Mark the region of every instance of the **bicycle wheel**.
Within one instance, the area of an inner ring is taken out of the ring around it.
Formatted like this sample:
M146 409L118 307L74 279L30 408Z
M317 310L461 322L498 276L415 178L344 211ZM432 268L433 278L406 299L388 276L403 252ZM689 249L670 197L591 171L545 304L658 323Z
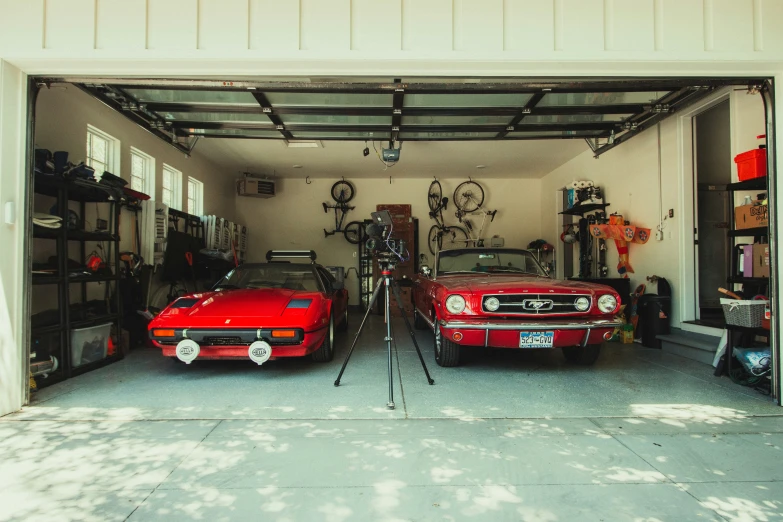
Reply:
M440 227L437 225L433 225L430 230L428 234L428 243L429 249L432 255L436 255L441 248L442 240L442 235Z
M449 226L442 237L442 248L445 250L470 247L472 242L469 238L467 233L463 228L456 226Z
M331 189L331 193L332 197L336 202L344 204L350 201L354 196L354 188L352 184L348 181L342 180L334 183Z
M479 209L482 205L484 201L484 193L483 189L478 183L471 181L467 181L458 186L454 193L454 203L462 212L467 213L473 212Z
M364 224L359 221L353 221L346 225L343 231L345 238L349 243L354 244L359 244L363 240L364 236Z
M437 210L441 204L442 194L442 188L440 183L435 179L430 185L428 192L428 204L431 211Z

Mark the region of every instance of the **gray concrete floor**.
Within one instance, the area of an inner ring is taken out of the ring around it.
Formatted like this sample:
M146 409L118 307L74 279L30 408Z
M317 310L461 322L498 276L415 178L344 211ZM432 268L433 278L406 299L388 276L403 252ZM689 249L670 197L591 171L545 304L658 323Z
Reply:
M387 388L383 323L374 319L364 334L339 388L332 386L353 335L338 336L338 356L328 365L302 360L273 361L260 368L248 362L202 362L188 366L162 359L155 350L138 350L119 363L37 392L31 406L0 421L0 520L428 520L632 520L636 521L699 520L761 521L783 519L783 410L758 393L713 376L709 366L634 345L606 345L597 366L586 368L568 366L559 352L473 351L460 368L443 369L433 363L430 335L417 334L436 385L428 386L402 322L395 320L394 376L397 410L386 410Z

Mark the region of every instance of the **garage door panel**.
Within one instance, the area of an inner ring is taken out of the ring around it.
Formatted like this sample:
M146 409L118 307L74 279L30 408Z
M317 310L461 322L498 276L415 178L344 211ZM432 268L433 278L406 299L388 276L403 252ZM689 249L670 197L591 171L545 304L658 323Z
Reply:
M96 6L96 34L95 45L96 49L144 49L146 45L146 5L145 0L125 0L121 2L109 0L98 0Z
M603 0L561 0L562 12L556 11L555 17L562 21L562 31L558 30L558 40L563 47L557 50L580 52L604 50L605 46L604 37L604 9Z
M656 28L659 34L659 40L657 44L657 50L686 52L691 51L703 51L705 46L704 37L704 8L702 0L684 2L680 0L659 0L660 4L659 10L660 22L660 28Z
M654 0L638 0L631 2L620 0L608 0L605 5L606 35L606 49L614 51L652 51L655 47L655 29Z
M705 0L705 14L706 44L707 50L740 52L745 51L752 51L754 47L754 35L753 18L754 0Z

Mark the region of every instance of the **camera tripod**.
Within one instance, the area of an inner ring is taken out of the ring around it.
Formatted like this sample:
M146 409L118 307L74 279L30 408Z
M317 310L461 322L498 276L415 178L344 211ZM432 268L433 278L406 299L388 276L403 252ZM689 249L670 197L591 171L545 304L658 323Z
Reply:
M392 272L394 268L394 263L388 260L378 259L382 275L375 288L366 312L361 324L334 384L336 387L340 385L340 381L366 323L368 317L380 294L381 287L384 287L386 334L384 340L387 344L388 360L389 399L387 405L388 409L394 409L395 405L393 397L393 380L392 339L390 308L390 289L394 294L395 299L400 310L409 334L414 345L429 384L433 385L434 381L430 376L410 323L402 305L399 289L392 277Z

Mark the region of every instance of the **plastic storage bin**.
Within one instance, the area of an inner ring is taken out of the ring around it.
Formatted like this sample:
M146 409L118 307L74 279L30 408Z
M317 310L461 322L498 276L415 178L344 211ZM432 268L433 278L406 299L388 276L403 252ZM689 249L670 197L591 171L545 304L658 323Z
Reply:
M71 366L76 367L93 362L101 360L107 357L109 340L112 323L108 323L85 328L71 330Z
M736 155L733 161L737 164L738 176L739 181L744 181L755 178L766 176L767 172L766 149L755 149Z

